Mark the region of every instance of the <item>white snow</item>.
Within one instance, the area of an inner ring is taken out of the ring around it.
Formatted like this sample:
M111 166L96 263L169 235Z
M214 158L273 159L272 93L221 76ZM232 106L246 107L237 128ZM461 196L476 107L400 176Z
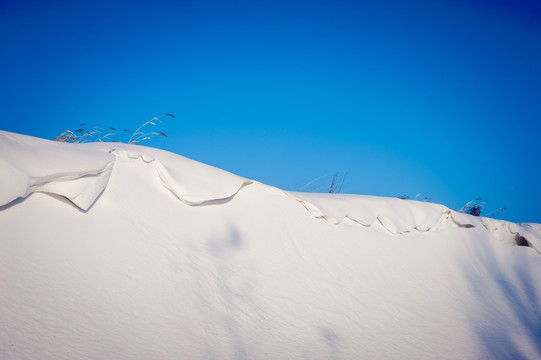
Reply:
M518 224L460 214L438 204L369 196L286 192L170 153L147 147L113 143L66 144L0 131L0 359L483 359L541 359L541 224Z

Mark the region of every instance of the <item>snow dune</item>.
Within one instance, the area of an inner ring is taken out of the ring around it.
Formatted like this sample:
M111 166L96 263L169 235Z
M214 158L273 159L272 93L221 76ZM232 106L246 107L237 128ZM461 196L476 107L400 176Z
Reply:
M457 213L441 205L390 198L286 192L162 150L118 143L66 144L0 131L0 359L459 359L541 359L541 254L541 225L512 223Z

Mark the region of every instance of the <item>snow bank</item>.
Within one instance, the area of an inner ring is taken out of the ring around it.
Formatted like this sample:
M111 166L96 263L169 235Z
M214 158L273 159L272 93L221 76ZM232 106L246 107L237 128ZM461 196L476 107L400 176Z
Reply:
M541 224L518 224L457 213L441 205L373 196L290 193L163 151L146 147L114 143L64 144L0 131L0 358L5 359L315 359L435 359L541 358L541 286Z
M88 210L106 187L115 162L118 158L135 162L139 161L152 167L159 176L163 185L178 199L189 205L213 204L217 201L231 199L239 190L254 182L216 168L168 152L146 147L115 143L97 143L71 144L54 142L0 131L0 148L2 152L0 159L0 169L3 174L0 193L0 207L20 198L24 198L34 192L50 193L65 197L82 210ZM287 192L289 196L301 203L312 216L338 224L346 219L368 228L376 222L390 232L396 234L414 231L440 231L450 226L477 226L482 223L489 232L498 232L498 239L515 239L522 244L541 251L541 230L532 225L526 227L501 221L480 218L458 213L447 208L443 205L391 198L336 194L318 194Z

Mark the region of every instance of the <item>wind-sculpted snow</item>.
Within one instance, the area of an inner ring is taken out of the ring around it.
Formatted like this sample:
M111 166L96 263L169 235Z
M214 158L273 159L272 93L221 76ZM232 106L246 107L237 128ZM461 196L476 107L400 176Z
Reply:
M376 224L393 234L401 234L416 231L420 232L435 231L442 231L450 227L476 227L481 225L497 239L515 245L528 246L534 248L537 252L541 252L541 224L517 224L489 218L479 217L453 211L442 205L403 199L359 195L337 194L322 194L289 192L290 196L300 202L312 216L325 220L334 224L340 224L348 220L365 227L372 227Z
M20 198L24 198L35 191L59 195L65 197L82 210L88 210L106 188L116 161L121 160L152 167L159 177L162 185L166 188L179 200L189 205L209 205L232 198L244 187L254 182L216 168L158 149L118 143L101 143L69 144L49 141L12 133L0 132L0 169L2 173L0 195L0 207ZM283 191L286 195L300 203L311 216L336 224L348 221L366 227L377 225L394 234L412 232L442 231L450 227L475 227L481 224L498 239L510 243L533 247L538 253L541 249L541 231L533 225L520 225L492 219L481 218L455 212L442 205L416 201L359 195L300 193Z
M481 218L482 224L493 237L508 244L531 247L541 254L541 224L523 223L519 224L488 218Z
M231 198L244 186L252 182L245 179L219 169L178 156L173 156L169 153L147 148L134 150L123 150L123 146L110 151L119 158L134 161L140 161L151 166L155 170L159 177L163 186L167 188L176 198L189 205L202 205L217 201Z
M81 209L86 210L93 204L106 187L113 165L115 157L107 152L91 152L84 146L54 142L16 134L0 131L0 171L2 175L0 179L0 206L8 204L19 198L24 198L34 192L44 192L60 195L68 199Z
M65 197L82 210L88 210L94 203L107 186L115 162L118 158L148 164L154 168L166 188L179 199L187 204L196 205L229 198L250 181L216 168L163 151L145 147L115 143L99 143L69 144L44 140L0 131L0 169L2 174L0 186L0 206L8 204L19 198L24 198L34 192L50 193Z
M517 224L458 213L438 204L368 196L286 192L159 149L115 143L64 144L0 131L0 359L59 360L238 359L541 359L541 289L540 224Z
M398 198L386 198L371 196L336 194L291 193L291 195L299 200L313 216L338 224L347 219L363 226L369 227L377 222L390 232L396 234L414 231L434 231L446 226L451 222L445 220L450 213L449 209L442 205L397 199ZM478 222L473 219L467 221L460 216L461 224L471 225Z

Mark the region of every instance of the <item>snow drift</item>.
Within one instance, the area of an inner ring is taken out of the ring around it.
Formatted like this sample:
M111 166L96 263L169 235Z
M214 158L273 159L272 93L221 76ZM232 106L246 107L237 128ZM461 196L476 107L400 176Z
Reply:
M369 196L316 194L287 192L161 150L118 143L65 144L0 131L0 359L363 359L426 359L541 358L540 270L541 224L518 224L460 214L438 204Z

